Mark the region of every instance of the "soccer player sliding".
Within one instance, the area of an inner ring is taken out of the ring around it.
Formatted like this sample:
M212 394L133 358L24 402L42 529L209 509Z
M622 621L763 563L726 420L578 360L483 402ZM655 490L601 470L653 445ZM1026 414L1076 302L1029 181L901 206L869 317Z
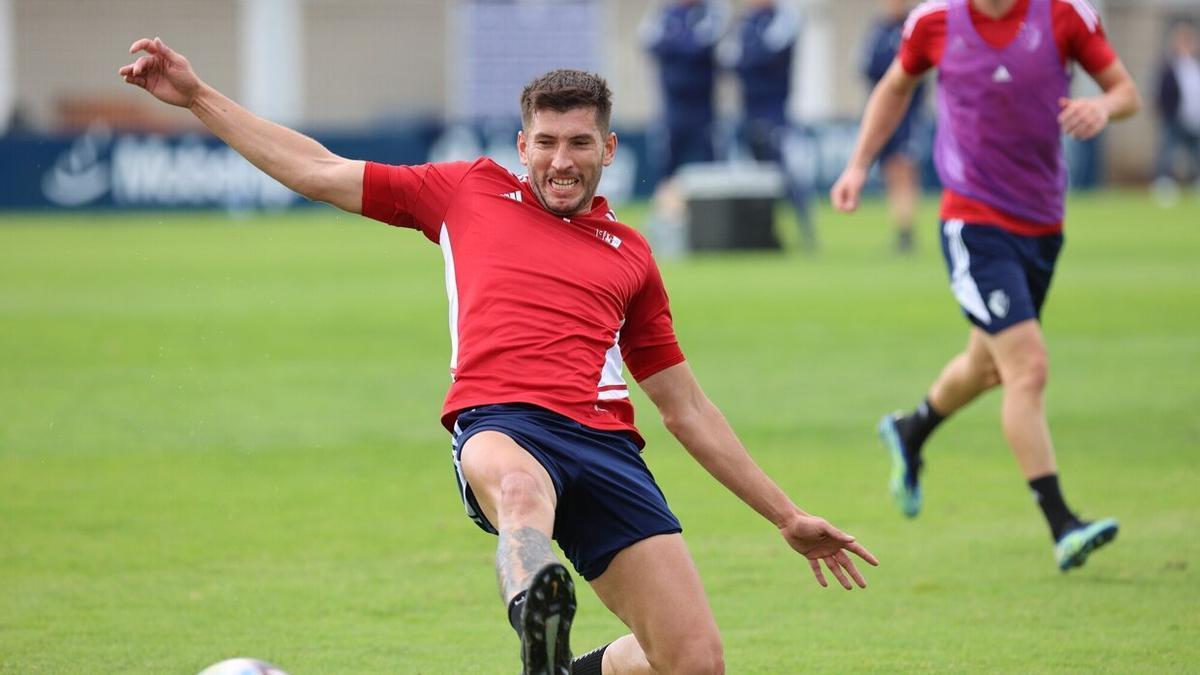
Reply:
M1141 107L1134 81L1107 41L1098 16L1086 0L937 0L921 4L908 15L899 54L869 98L852 158L830 192L834 207L847 213L856 209L870 165L896 127L924 72L937 67L937 133L933 155L944 189L940 215L942 247L953 293L971 326L965 349L949 360L916 410L884 416L878 429L892 457L891 492L903 514L914 518L922 507L921 475L925 440L942 421L989 389L1003 387L1001 429L1048 523L1060 571L1082 566L1093 551L1116 538L1119 523L1113 518L1087 522L1068 507L1060 488L1054 450L1043 404L1049 361L1040 322L1040 313L1063 241L1064 197L1068 182L1060 135L1090 140L1111 121L1129 117ZM1103 91L1095 97L1070 97L1071 63L1080 63Z
M484 530L498 535L496 572L510 622L520 637L524 673L723 673L722 640L677 520L640 455L644 443L635 426L623 365L657 407L665 425L709 474L774 525L787 544L805 557L818 583L827 585L822 565L845 589L867 585L849 553L875 565L877 559L853 537L799 508L757 465L694 378L675 337L666 292L647 243L637 231L619 222L604 198L594 195L604 167L612 163L618 139L610 130L611 92L600 76L561 69L534 79L519 96L523 122L516 146L529 175L517 177L489 159L410 166L392 166L338 157L310 138L256 116L199 80L186 59L157 38L134 41L130 53L145 52L118 73L164 102L190 109L213 133L267 174L305 197L418 232L442 248L450 310L452 379L441 421L452 434L453 460L467 514ZM555 539L572 565L632 633L572 660L569 632L575 609L573 580L550 546Z

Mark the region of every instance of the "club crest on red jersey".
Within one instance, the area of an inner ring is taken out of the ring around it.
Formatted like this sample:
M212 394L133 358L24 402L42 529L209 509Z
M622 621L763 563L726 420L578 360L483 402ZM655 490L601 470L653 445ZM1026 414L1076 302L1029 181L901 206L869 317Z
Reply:
M622 242L622 239L605 230L597 228L594 231L595 236L612 246L614 249L619 248Z

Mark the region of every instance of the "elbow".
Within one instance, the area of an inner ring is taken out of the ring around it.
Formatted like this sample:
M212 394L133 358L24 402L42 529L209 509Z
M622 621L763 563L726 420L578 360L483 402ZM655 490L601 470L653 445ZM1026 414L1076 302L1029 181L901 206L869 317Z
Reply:
M1142 97L1135 84L1132 87L1131 102L1129 115L1133 115L1141 111L1145 105Z
M319 159L308 163L298 174L293 182L289 187L309 200L326 203L347 211L353 210L353 206L350 202L361 197L361 188L355 193L347 187L345 168L347 163L339 159Z
M330 203L333 196L332 181L319 162L305 168L289 186L292 190L311 201L316 201Z
M295 192L310 201L319 202L326 202L327 199L320 181L307 176L296 179L293 184L288 186Z
M674 405L669 407L660 407L659 412L664 428L674 436L679 437L687 428L690 415L686 406Z
M690 430L697 428L710 412L715 411L715 406L702 394L699 398L692 399L675 406L660 409L660 413L664 427L676 438L688 437Z
M661 418L664 428L675 437L679 437L687 427L686 416L681 414L677 411L661 411Z

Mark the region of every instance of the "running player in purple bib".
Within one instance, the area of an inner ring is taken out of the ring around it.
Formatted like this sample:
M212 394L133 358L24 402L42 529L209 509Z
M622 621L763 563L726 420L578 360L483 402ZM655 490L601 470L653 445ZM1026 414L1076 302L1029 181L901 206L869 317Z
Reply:
M1084 0L934 0L918 6L909 14L899 55L869 97L854 155L830 193L834 206L847 213L856 209L869 166L899 122L923 72L938 68L936 166L945 190L941 206L942 244L954 295L972 326L966 348L948 362L920 405L910 413L884 416L879 431L892 456L891 492L904 515L915 517L923 504L920 483L923 443L940 422L990 388L1003 385L1002 429L1049 525L1060 570L1082 566L1090 553L1117 536L1116 520L1083 521L1067 505L1058 484L1058 472L1043 403L1049 360L1038 318L1062 243L1063 208L1067 179L1060 135L1086 139L1094 137L1112 120L1128 117L1140 108L1140 99L1132 79L1107 42L1096 11ZM1079 63L1103 90L1097 97L1070 98L1071 62Z

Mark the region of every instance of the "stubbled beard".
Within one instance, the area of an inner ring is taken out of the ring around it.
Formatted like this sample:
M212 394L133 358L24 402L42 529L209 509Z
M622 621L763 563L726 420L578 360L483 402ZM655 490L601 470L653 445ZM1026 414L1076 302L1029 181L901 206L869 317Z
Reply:
M585 187L585 189L579 200L564 210L558 210L551 207L546 196L543 191L548 189L545 184L549 179L539 180L534 183L534 191L543 207L552 214L562 217L568 217L579 214L581 211L585 210L585 206L589 206L593 200L598 186L598 179L594 185ZM582 184L584 179L580 178Z

